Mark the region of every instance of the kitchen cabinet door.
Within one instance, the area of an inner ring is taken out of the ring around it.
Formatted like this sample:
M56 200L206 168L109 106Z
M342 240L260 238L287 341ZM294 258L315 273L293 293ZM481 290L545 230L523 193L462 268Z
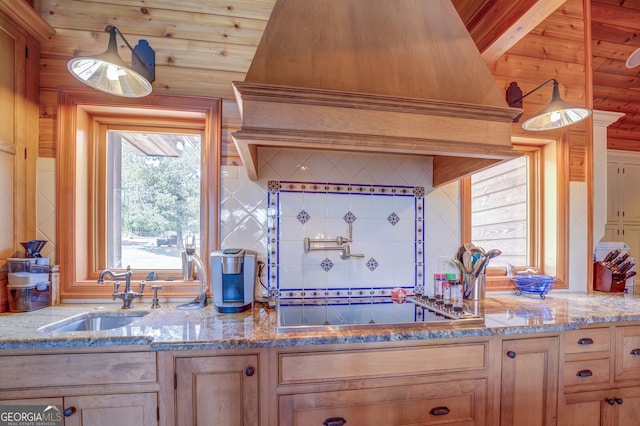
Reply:
M636 387L611 389L571 394L566 395L564 405L560 413L560 425L598 426L637 426L640 418L640 389Z
M603 241L615 241L624 242L631 246L631 256L640 258L640 196L635 189L640 181L640 156L634 153L622 153L609 153L609 158L607 170L607 222Z
M35 203L36 197L36 161L38 154L39 130L39 96L40 44L46 36L54 36L55 32L25 1L3 2L0 11L0 87L2 91L0 98L0 198L0 221L3 225L3 231L0 237L0 260L22 251L19 242L34 239L36 231Z
M158 422L157 415L157 393L140 393L135 394L92 395L64 397L65 426L157 426Z
M557 417L559 342L559 337L547 337L545 338L532 338L509 340L503 340L502 345L501 394L500 403L500 424L505 426L534 425L547 426L556 425Z
M212 356L185 358L176 358L175 362L176 384L176 425L182 426L199 425L232 426L254 426L259 424L258 375L256 370L258 360L256 355L235 355L231 356Z
M618 389L613 396L615 400L615 405L610 406L613 412L613 425L618 426L637 426L640 421L640 390L637 386L632 388Z
M622 177L621 182L618 186L617 190L620 194L619 197L621 201L622 213L622 217L625 222L640 223L640 196L637 190L637 186L640 181L640 164L636 163L624 163L622 167Z
M19 160L16 154L17 150L16 123L18 115L18 108L25 96L24 78L19 78L20 71L24 69L24 58L18 53L26 47L26 37L0 13L0 55L3 59L0 63L0 85L3 89L3 94L0 98L0 143L0 194L3 201L0 205L0 221L3 225L4 230L0 235L0 260L13 256L17 245L14 236L14 189L16 185L16 165Z

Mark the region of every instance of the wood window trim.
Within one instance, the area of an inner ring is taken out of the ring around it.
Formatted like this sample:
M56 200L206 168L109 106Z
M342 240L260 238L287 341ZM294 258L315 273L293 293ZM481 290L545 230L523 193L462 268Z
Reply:
M540 163L540 177L534 176L536 184L532 190L537 192L534 196L539 197L540 207L533 218L539 237L538 241L532 242L531 250L537 260L537 266L546 274L553 275L557 280L554 288L568 288L567 276L568 272L568 262L567 249L569 245L568 222L568 212L569 182L568 145L565 135L557 140L537 140L522 138L513 138L514 148L525 151L540 150L541 154L538 159ZM460 185L461 209L461 244L471 241L471 177L461 178ZM513 290L514 288L506 274L505 268L489 268L487 270L487 290L498 291ZM555 205L553 213L548 207Z
M218 216L220 201L219 179L221 151L221 99L215 98L189 96L151 95L144 98L117 98L94 91L75 89L60 89L59 96L56 196L57 261L60 265L61 299L110 298L113 290L110 285L96 283L97 271L92 256L96 255L96 239L92 237L92 226L99 224L99 215L93 214L86 201L89 192L96 188L87 178L83 183L80 177L88 174L87 165L81 162L77 149L82 147L89 148L88 140L97 136L99 120L104 120L108 117L124 117L123 113L129 113L129 118L121 118L120 124L140 123L140 116L159 118L166 117L182 118L187 122L200 121L202 129L202 161L207 164L202 169L202 192L204 201L201 207L201 225L203 232L201 251L206 254L219 248L219 220ZM197 293L198 282L188 283L160 281L163 286L163 297L191 297ZM132 116L134 112L140 113L136 119ZM209 262L203 261L207 268Z
M88 203L89 216L92 221L89 228L97 231L89 234L89 247L90 253L89 260L91 268L89 272L91 279L97 279L99 272L107 267L107 245L106 236L108 231L107 216L107 169L106 165L108 153L107 146L107 131L127 131L156 133L160 132L198 134L203 139L204 126L201 120L174 120L164 118L157 123L153 120L147 121L143 124L125 124L119 118L121 117L94 115L94 127L97 131L94 136L95 143L91 143L95 150L89 161L89 175L95 184L89 186L96 192L97 197L89 196ZM176 270L142 269L134 268L134 279L143 281L149 272L154 271L160 280L182 274ZM207 187L201 179L201 191L207 191ZM208 162L203 161L200 170L204 170ZM204 262L206 253L198 253ZM201 222L206 219L200 215Z

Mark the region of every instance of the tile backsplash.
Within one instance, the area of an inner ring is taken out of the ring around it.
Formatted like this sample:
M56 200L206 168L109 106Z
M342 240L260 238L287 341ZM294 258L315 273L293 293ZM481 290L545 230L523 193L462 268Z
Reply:
M443 259L449 259L458 249L460 238L459 191L457 182L435 189L431 187L432 159L425 157L376 154L363 154L294 150L260 149L260 181L250 182L242 166L224 166L222 172L221 240L222 248L243 247L257 250L260 259L268 263L269 271L265 268L263 281L293 296L304 290L332 289L333 293L355 288L356 293L387 290L392 286L412 287L424 281L427 291L431 290L432 274L442 268ZM352 221L353 237L351 254L365 254L364 258L342 260L338 251L313 251L304 254L303 241L305 237L326 239L347 235L348 221ZM269 181L280 183L277 191L269 190ZM418 219L422 222L421 237L416 237ZM424 188L419 198L414 192L417 188ZM415 260L422 257L422 266Z
M387 295L393 287L403 287L412 293L415 287L424 289L424 187L308 182L268 181L268 238L267 273L269 288L278 290L281 298L333 298Z

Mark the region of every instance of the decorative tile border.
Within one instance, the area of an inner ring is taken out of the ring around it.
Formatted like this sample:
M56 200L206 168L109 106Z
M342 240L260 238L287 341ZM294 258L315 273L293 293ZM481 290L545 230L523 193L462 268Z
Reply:
M350 288L305 288L280 290L279 280L280 246L280 194L285 193L314 193L356 195L410 197L414 198L414 219L415 223L414 238L414 245L415 249L414 258L415 269L414 274L414 282L412 286L403 286L411 295L415 289L423 289L425 285L424 269L425 265L424 252L424 217L425 213L424 204L425 188L420 186L401 186L308 182L278 181L269 181L267 199L267 233L268 237L267 264L267 275L270 292L274 297L284 299L344 298L381 297L388 297L395 286L364 287L356 283L349 283ZM393 211L385 220L394 226L402 219ZM306 211L302 210L297 215L298 221L302 224L306 223L310 217ZM370 271L374 271L378 266L376 259L370 258L365 265ZM325 271L329 271L334 265L327 257L320 265ZM343 218L346 223L353 223L356 219L355 215L349 211Z

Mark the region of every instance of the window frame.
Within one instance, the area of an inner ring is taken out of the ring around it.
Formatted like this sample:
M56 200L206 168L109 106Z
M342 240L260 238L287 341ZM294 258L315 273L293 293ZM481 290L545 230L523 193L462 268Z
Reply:
M204 265L208 269L206 258L210 252L219 248L219 217L220 195L219 185L221 157L221 99L204 97L163 95L150 95L144 98L115 98L98 92L76 89L61 89L59 94L58 143L56 152L57 168L56 190L57 196L56 232L58 236L56 244L57 260L61 267L61 283L60 296L64 299L110 298L113 290L110 285L96 283L101 267L99 262L100 240L93 237L98 227L105 226L105 214L94 204L99 194L100 177L92 173L88 158L100 155L97 148L100 133L106 124L130 126L134 124L144 124L154 128L190 128L202 130L201 153L201 235L200 250ZM161 281L164 297L191 297L197 293L199 283L175 281ZM134 281L146 279L146 270L134 271Z
M157 123L154 125L147 121L145 124L124 124L110 116L105 117L98 115L94 117L98 126L97 139L97 154L90 158L91 163L90 175L97 179L96 192L97 196L89 202L90 208L90 216L99 219L94 229L98 231L93 235L97 235L94 246L97 253L89 259L93 264L93 270L104 270L107 266L108 223L107 214L98 214L98 212L109 212L107 207L108 201L108 168L106 163L108 156L108 131L123 131L157 133L173 133L199 135L203 141L203 125L197 121L193 122L177 121L173 119L163 119L161 125ZM177 269L153 269L159 279L174 278L181 275L181 271ZM143 279L153 270L134 268L134 275L136 279ZM206 195L201 192L200 210L202 213ZM200 169L202 173L207 165L202 159L202 151L201 153ZM201 179L200 186L201 191L206 188ZM201 214L201 235L203 227L202 223L204 219ZM204 253L200 252L199 256L204 259ZM202 248L202 240L198 245Z
M566 252L568 241L567 225L568 221L568 144L561 140L545 140L522 138L513 138L514 149L534 158L534 164L529 171L531 179L530 196L537 205L530 206L531 227L530 234L531 265L516 267L516 271L531 267L542 273L554 276L557 281L555 288L568 288L567 281L568 259ZM461 196L461 244L471 241L471 176L461 178L460 188ZM506 267L487 267L487 290L512 290L513 286L506 274Z

